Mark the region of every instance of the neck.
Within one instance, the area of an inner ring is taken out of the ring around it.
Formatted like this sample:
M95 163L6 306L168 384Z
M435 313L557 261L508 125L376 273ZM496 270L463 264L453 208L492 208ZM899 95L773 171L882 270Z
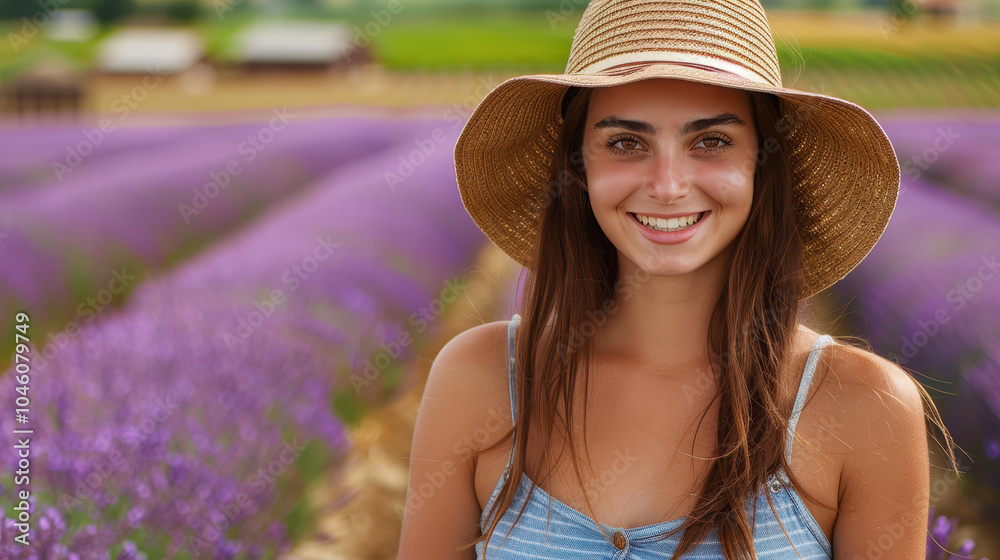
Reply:
M716 259L717 265L709 264L684 275L656 276L637 268L628 259L619 259L619 275L621 290L615 294L615 304L608 310L608 318L597 334L598 355L626 366L628 370L666 377L690 378L710 371L708 340L709 321L724 288L723 259Z

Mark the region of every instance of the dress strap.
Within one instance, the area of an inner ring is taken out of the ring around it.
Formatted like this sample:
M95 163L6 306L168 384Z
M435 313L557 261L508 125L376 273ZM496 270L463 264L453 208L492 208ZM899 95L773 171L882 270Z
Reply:
M792 455L792 448L796 426L800 415L803 409L812 379L815 373L819 357L824 347L833 342L833 338L829 335L823 334L816 339L809 353L789 421L785 447L786 460L790 463Z
M516 422L516 410L515 373L515 333L520 321L519 315L514 314L509 323L508 332L508 365L509 383L510 401L512 418L512 422Z
M515 334L521 318L518 314L514 314L509 322L508 331L508 362L509 392L512 420L512 424L516 424L516 420L517 404L515 386ZM503 474L505 480L508 476L513 461L514 453L514 446L512 441L510 454L505 468Z

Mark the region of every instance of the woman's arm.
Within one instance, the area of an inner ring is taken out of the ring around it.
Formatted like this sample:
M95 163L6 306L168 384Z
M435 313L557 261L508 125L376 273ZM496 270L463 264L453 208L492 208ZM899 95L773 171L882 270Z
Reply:
M506 355L497 353L505 348L507 322L495 322L474 327L457 335L442 348L432 364L417 417L412 446L409 483L399 550L399 560L425 560L476 559L475 548L455 551L456 546L470 542L481 534L480 525L481 509L476 496L474 482L474 466L471 457L473 434L487 422L488 398L496 398L496 384L501 376L506 387ZM508 401L505 390L500 393Z
M929 498L929 455L923 405L916 381L896 364L868 352L852 350L840 354L846 357L834 366L838 378L845 382L844 411L847 424L845 442L853 448L845 459L841 477L840 510L834 527L832 544L835 559L876 558L883 560L909 560L925 558Z

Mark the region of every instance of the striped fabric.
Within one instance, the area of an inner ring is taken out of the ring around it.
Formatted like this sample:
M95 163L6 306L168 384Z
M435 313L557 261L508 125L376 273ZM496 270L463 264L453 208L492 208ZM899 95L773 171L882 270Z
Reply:
M628 529L600 524L603 536L591 518L552 497L540 487L535 487L525 511L512 530L513 522L524 502L532 483L531 479L522 474L513 504L503 515L489 543L489 560L570 558L574 560L605 559L624 560L669 559L679 543L681 532L661 541L654 541L653 537L683 524L684 518ZM813 560L832 560L832 547L819 525L783 472L779 470L756 497L757 520L754 530L756 557L761 560L787 560L799 558ZM815 342L810 352L795 402L786 439L786 458L791 457L792 439L822 349L833 340L829 335L822 335ZM685 560L716 560L724 558L717 531L713 528L701 543L684 556ZM516 401L513 396L514 335L520 318L516 313L511 319L508 333L512 417L516 417ZM511 468L509 462L496 486L481 518L481 529L485 532L490 523L486 516ZM771 492L781 525L772 512L763 492ZM477 558L483 559L483 541L476 544ZM748 520L752 512L753 500L747 499Z

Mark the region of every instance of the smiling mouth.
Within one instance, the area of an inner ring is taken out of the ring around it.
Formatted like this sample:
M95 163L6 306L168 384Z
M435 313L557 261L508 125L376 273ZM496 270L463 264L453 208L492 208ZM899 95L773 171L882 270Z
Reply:
M693 221L689 221L686 217L681 219L675 218L666 219L660 218L649 218L644 216L641 218L637 214L629 212L630 217L642 226L654 231L667 232L683 231L693 226L701 221L707 213L707 210L697 214L697 216Z

